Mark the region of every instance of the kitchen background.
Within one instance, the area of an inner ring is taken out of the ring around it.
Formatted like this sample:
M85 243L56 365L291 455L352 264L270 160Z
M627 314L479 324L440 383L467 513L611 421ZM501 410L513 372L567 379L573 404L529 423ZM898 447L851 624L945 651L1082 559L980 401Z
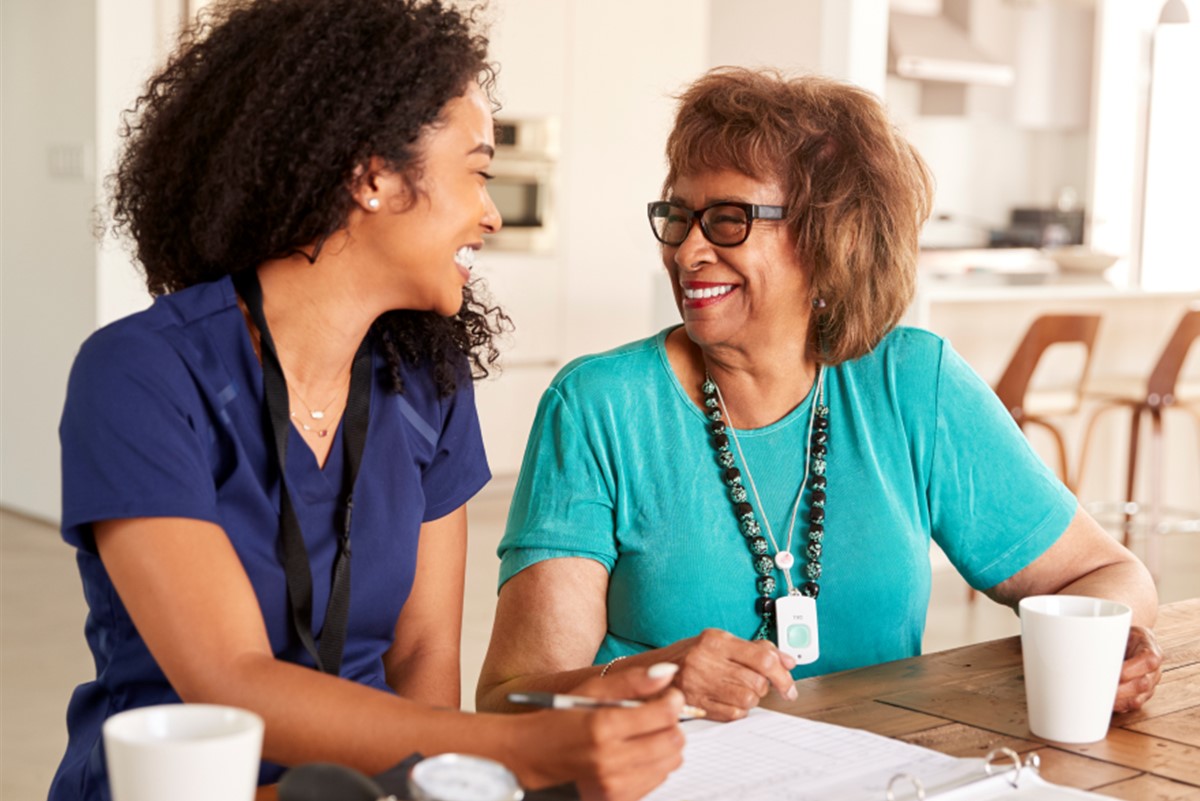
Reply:
M486 10L499 74L500 119L515 138L495 164L510 221L527 218L486 249L477 269L516 322L501 377L479 386L480 411L496 481L477 507L489 515L485 529L473 525L470 575L482 576L477 598L468 594L464 675L473 678L489 628L495 571L492 554L538 397L557 369L573 357L642 337L678 320L644 215L644 202L658 196L674 93L710 66L735 63L834 75L876 91L929 163L937 180L936 212L924 232L920 288L909 321L945 334L987 380L994 382L1029 322L1042 311L1099 311L1104 317L1092 372L1146 372L1186 304L1200 300L1199 195L1200 0L1014 0L492 0ZM13 639L29 630L38 588L62 588L57 651L75 681L87 673L78 594L66 546L19 539L17 524L57 521L59 501L57 426L69 366L80 344L95 328L149 303L139 277L121 245L94 237L106 176L118 145L118 118L168 48L181 19L204 3L179 0L3 0L3 154L0 351L0 542L4 564L4 770L9 773L20 732L10 727L19 697L54 711L47 760L56 760L66 691L57 686L13 693L12 668L23 658ZM1167 417L1165 500L1171 505L1200 508L1200 419ZM1124 419L1100 429L1080 495L1086 502L1117 499L1124 461ZM1077 243L1119 258L1101 275L1062 274L1040 246ZM1176 598L1198 594L1196 545L1164 570L1192 569L1165 579ZM1038 375L1050 382L1070 365L1070 353ZM1068 442L1077 457L1081 426L1068 420ZM1034 431L1030 439L1051 461L1051 445ZM998 636L988 628L955 631L956 636ZM56 580L38 579L38 565L50 565ZM1187 371L1200 374L1200 353L1193 353Z
M1193 224L1200 216L1196 83L1200 82L1199 24L1158 26L1162 2L1147 0L671 0L649 4L626 0L493 0L489 7L503 119L529 123L542 139L498 159L497 170L514 178L508 208L541 216L537 236L495 243L478 270L517 323L502 379L480 386L480 406L495 472L516 471L537 398L557 368L573 357L644 336L677 319L642 209L658 192L674 92L711 65L733 63L822 72L854 81L882 95L900 126L928 159L938 182L935 215L926 228L922 292L910 320L956 339L958 318L973 320L978 303L1008 303L1003 324L985 331L989 348L965 341L960 349L992 381L1029 320L1039 310L1088 295L1092 287L1010 286L1047 278L1047 261L1034 249L972 250L981 245L1080 241L1123 258L1106 274L1112 284L1134 292L1086 299L1110 311L1100 344L1124 342L1135 365L1112 353L1111 369L1141 369L1145 350L1156 350L1185 293L1200 289ZM121 245L94 237L103 183L118 144L117 121L152 68L164 56L183 13L183 0L10 0L4 4L3 475L0 504L51 521L60 502L55 431L68 368L79 344L94 328L149 303L137 274ZM1044 215L1030 224L1012 226L1014 213ZM1131 341L1121 328L1154 322ZM1122 311L1141 306L1144 316L1122 321ZM542 189L535 199L520 185L526 179ZM1188 12L1183 0L1167 5Z

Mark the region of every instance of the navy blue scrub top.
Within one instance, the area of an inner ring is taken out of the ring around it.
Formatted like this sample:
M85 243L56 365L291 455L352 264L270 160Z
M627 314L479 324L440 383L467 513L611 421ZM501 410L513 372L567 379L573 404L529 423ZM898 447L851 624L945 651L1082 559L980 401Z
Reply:
M128 708L180 701L137 632L97 554L90 524L96 521L140 517L186 517L216 523L227 533L255 589L273 650L279 658L311 666L311 659L290 627L285 575L278 554L279 486L267 443L261 372L231 280L225 278L158 298L151 308L99 330L84 343L72 369L60 430L63 478L63 538L75 548L89 613L85 633L96 663L96 679L76 688L67 711L69 746L50 790L50 801L110 799L100 730L105 718ZM396 621L412 587L420 525L458 509L490 479L470 381L448 398L439 398L430 372L405 365L403 395L392 393L386 361L376 352L369 432L355 495L350 613L341 676L388 692L382 658L393 641ZM314 631L324 619L336 546L335 519L344 467L340 425L323 469L293 426L288 447L287 478L312 563ZM283 769L264 761L259 783L275 782Z

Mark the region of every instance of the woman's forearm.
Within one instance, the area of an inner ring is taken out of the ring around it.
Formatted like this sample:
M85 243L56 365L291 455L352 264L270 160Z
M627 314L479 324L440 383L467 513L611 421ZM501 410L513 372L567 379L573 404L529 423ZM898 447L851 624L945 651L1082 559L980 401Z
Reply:
M403 698L436 707L455 709L461 709L461 671L459 650L455 647L442 649L422 649L402 659L391 657L387 666L387 681L395 693Z
M481 711L492 712L515 712L528 711L530 707L510 703L507 699L508 694L523 692L544 692L567 693L571 691L584 681L599 675L602 666L588 666L581 668L561 671L521 675L499 680L492 680L485 684L485 677L481 677L476 693L476 708Z
M514 712L527 711L530 707L513 704L507 701L507 694L518 692L545 692L570 693L587 680L599 677L606 665L590 665L582 667L551 672L533 673L498 679L485 673L480 680L476 695L476 708L482 711L499 712ZM647 668L657 663L671 661L667 648L660 648L625 657L613 663L609 671L618 671L634 667Z
M1133 611L1132 624L1151 627L1157 616L1158 597L1153 580L1145 566L1128 550L1115 541L1082 507L1077 507L1075 515L1068 527L1049 549L1014 576L988 590L987 595L1017 611L1020 600L1026 596L1046 594L1073 594L1105 598L1127 604Z
M370 687L273 658L256 655L238 660L221 680L203 683L184 696L184 701L227 704L248 709L262 716L265 722L263 758L288 766L321 760L347 765L371 775L391 767L415 751L430 754L463 749L479 753L488 746L466 715L456 710L438 709Z
M1132 624L1153 627L1157 617L1158 599L1153 580L1145 566L1135 558L1099 568L1074 580L1059 590L1058 594L1082 595L1103 598L1124 603L1132 608Z
M266 720L262 758L288 766L319 761L346 765L369 775L385 771L416 751L426 756L452 752L471 754L494 759L510 768L524 787L537 788L574 780L588 784L602 777L670 770L677 762L682 740L676 727L680 703L677 697L657 700L636 710L542 711L532 715L467 714L456 710L436 709L382 691L275 659L239 659L229 679L196 697L184 700L231 704L255 711ZM635 766L633 751L652 747L664 753L669 766ZM661 680L650 689L658 693L664 689ZM628 686L617 695L628 697Z

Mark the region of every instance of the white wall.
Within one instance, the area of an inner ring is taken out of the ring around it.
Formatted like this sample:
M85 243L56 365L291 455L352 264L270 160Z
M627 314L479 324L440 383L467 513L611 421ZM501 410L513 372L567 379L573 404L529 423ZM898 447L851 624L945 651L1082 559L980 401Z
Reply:
M711 25L708 30L706 66L732 65L777 67L786 71L801 73L820 71L822 58L822 0L757 0L752 5L740 0L710 0Z
M57 428L69 365L80 342L95 326L95 258L91 228L94 199L94 95L92 82L95 47L93 0L4 0L2 15L3 134L0 269L3 299L0 332L3 377L0 413L0 504L42 518L57 519L59 507L59 458Z
M3 7L3 346L3 391L0 409L0 505L37 517L57 520L61 504L57 427L70 365L82 341L97 327L147 305L149 298L127 254L97 237L97 226L106 219L100 183L114 165L120 111L130 105L139 87L162 56L178 20L176 0L5 0Z
M1196 252L1195 221L1200 218L1200 197L1196 190L1200 183L1200 154L1195 146L1200 137L1200 111L1196 103L1196 80L1200 75L1200 22L1200 18L1193 24L1160 25L1155 34L1152 56L1152 84L1150 96L1140 272L1141 285L1149 289L1200 289L1200 256Z
M157 66L164 61L175 40L180 24L181 0L94 0L96 6L95 57L95 135L101 178L114 170L121 142L119 135L122 113L132 105ZM96 243L96 323L98 327L146 307L151 300L126 244L109 236ZM97 186L99 207L106 208L103 186Z
M1104 52L1094 76L1093 138L1090 156L1093 180L1089 197L1091 245L1099 249L1129 256L1132 273L1136 276L1139 266L1141 231L1140 200L1143 191L1146 106L1151 35L1158 16L1158 3L1130 3L1125 0L1097 0L1097 52Z
M665 168L663 149L674 107L672 95L706 68L707 7L689 0L670 0L649 4L633 0L563 3L558 0L504 0L492 28L492 55L501 65L499 91L504 107L500 116L553 116L561 123L561 143L557 199L559 242L549 256L485 252L481 273L517 325L512 348L507 351L503 376L478 386L481 420L493 473L516 473L539 397L559 367L577 355L604 350L654 332L655 287L664 283L656 248L644 216L645 203L657 197Z

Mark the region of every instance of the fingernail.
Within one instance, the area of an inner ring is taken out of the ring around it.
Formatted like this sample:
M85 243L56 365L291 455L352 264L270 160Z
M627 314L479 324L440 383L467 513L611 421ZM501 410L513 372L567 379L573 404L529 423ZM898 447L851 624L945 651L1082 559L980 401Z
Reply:
M673 676L678 670L678 666L674 663L665 662L667 663L657 663L649 667L646 674L653 679L659 679Z
M795 700L798 696L798 692L795 686L789 687L786 697L790 700Z

